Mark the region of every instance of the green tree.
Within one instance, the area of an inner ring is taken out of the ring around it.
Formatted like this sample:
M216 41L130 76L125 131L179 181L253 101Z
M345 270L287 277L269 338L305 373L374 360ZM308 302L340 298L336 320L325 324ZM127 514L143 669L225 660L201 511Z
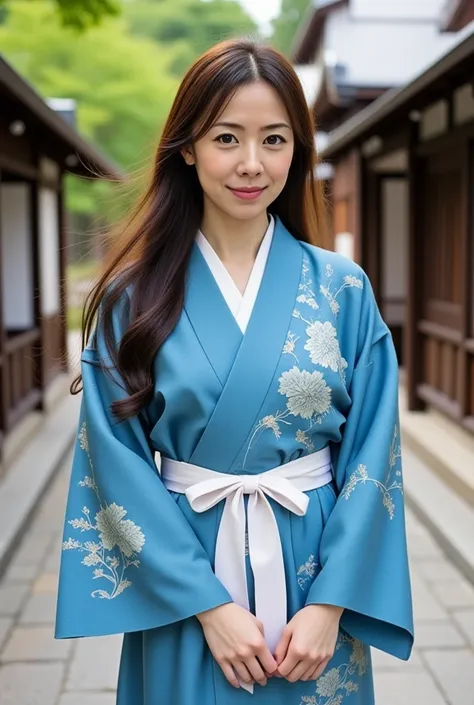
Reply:
M28 0L14 0L7 21L0 28L0 45L6 57L24 77L32 83L43 97L68 97L77 100L77 118L79 131L126 170L135 170L149 163L177 87L177 81L169 74L167 53L150 40L130 36L125 20L106 20L99 26L80 34L71 28L64 28L60 23L52 3L47 1L32 3ZM105 184L74 179L69 192L68 206L74 213L90 216L99 211L102 216L112 219L117 215L117 201Z
M121 4L120 0L54 0L57 11L63 25L71 27L82 31L91 26L99 24L104 17L118 15L121 10ZM16 0L0 0L0 9L10 6ZM5 11L0 17L3 19L7 16ZM39 0L29 0L30 4Z
M282 0L281 10L279 16L273 21L273 33L271 39L273 46L289 57L294 38L300 26L305 19L307 13L314 3L310 0Z
M222 39L238 35L255 34L258 28L236 0L158 0L133 0L125 5L124 13L133 34L150 38L167 48L172 57L171 68L176 76L181 76L197 56Z

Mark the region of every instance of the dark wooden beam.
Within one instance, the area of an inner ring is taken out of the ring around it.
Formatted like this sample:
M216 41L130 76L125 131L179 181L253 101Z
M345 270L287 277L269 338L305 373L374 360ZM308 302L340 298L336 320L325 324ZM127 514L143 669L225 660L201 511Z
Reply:
M408 285L403 355L406 369L406 382L408 410L423 410L425 406L418 393L422 380L422 338L418 329L418 322L422 317L422 289L421 284L423 273L423 238L424 234L420 229L422 219L421 214L424 207L424 196L422 190L422 166L417 155L418 129L418 123L412 123L410 137L408 145L409 153L408 184L408 211L409 215L408 230Z

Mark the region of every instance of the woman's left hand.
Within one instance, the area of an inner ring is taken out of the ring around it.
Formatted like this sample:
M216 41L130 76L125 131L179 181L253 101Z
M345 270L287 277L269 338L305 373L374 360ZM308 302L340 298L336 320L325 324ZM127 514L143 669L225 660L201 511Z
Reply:
M278 670L275 675L280 675L291 682L313 680L318 678L323 672L334 653L339 629L339 622L344 609L336 606L316 604L307 606L297 612L284 629L281 639L276 648L274 656L278 664Z

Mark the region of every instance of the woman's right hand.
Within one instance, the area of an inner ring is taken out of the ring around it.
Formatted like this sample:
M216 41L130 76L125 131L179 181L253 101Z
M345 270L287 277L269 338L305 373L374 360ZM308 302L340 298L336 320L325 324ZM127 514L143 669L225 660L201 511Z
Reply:
M229 683L235 687L240 687L236 674L243 681L250 684L255 681L263 686L267 684L267 674L271 675L277 671L277 664L265 643L262 623L247 610L234 603L228 603L196 615L202 626L207 643L215 659L221 668Z

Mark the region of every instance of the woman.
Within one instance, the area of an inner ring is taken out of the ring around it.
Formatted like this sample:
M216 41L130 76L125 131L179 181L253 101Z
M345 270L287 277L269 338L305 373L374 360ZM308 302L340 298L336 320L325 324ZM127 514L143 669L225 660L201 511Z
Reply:
M374 702L369 644L407 660L412 646L412 617L405 537L397 408L397 363L390 334L379 314L367 276L354 262L316 246L324 229L323 201L313 177L315 165L313 126L298 79L287 61L272 49L244 39L220 43L198 59L181 84L158 147L152 183L127 226L127 240L92 293L84 333L87 340L97 313L99 322L82 356L83 400L67 507L55 636L59 638L124 633L117 702L121 705L234 705L252 700L259 705L369 705Z

